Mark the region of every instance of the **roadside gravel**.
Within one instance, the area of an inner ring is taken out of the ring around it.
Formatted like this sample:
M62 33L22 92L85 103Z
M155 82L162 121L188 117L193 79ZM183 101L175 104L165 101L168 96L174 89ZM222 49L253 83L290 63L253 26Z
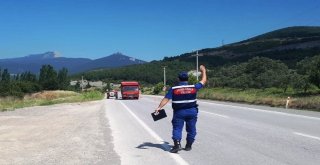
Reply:
M108 122L105 116L105 110L103 101L92 101L94 102L61 104L50 106L41 106L18 109L14 111L0 112L0 164L53 164L120 164L120 157L114 152L111 133Z

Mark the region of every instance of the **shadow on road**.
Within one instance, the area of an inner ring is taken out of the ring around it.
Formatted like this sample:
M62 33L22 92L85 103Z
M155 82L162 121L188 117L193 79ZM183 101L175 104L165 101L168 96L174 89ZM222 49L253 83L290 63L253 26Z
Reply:
M145 143L141 144L135 148L144 149L148 149L150 147L158 148L164 150L164 151L168 151L168 147L167 149L166 145L169 147L171 147L168 142L165 142L161 144L156 144L149 142L143 142Z

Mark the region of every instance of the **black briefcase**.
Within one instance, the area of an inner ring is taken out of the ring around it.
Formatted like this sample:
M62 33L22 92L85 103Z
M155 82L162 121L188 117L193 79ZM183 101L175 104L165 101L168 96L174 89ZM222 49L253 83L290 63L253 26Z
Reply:
M156 116L155 112L151 113L153 120L156 121L164 118L167 117L166 113L164 109L162 109L157 112L159 112Z

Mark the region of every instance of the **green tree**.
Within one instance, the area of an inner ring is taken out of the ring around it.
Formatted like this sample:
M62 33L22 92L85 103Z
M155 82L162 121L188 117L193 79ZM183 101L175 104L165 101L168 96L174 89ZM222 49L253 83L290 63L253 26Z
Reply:
M10 96L11 92L11 88L10 75L8 71L8 69L4 69L2 73L1 72L0 70L1 77L0 78L1 78L0 85L0 96Z
M8 93L7 94L8 96L23 97L24 94L21 90L20 86L15 82L11 82L8 86L7 91Z
M10 74L8 70L9 69L4 69L4 70L1 76L1 81L5 83L10 83Z
M110 89L110 83L108 82L106 82L106 85L102 88L102 92L110 91L111 87Z
M32 82L36 82L37 80L36 75L31 73L32 72L26 72L22 73L19 77L19 80L22 81Z
M17 81L21 80L20 79L20 74L18 74L14 76L14 80Z
M229 87L227 86L231 87L231 81L233 77L233 73L229 71L235 66L230 66L232 67L224 67L220 68L216 74L212 76L217 78L214 80L215 84L215 86L218 86L223 88L225 87Z
M14 84L20 88L21 92L26 93L31 93L40 91L41 89L40 85L37 83L25 81L18 81Z
M308 57L301 61L297 63L298 68L297 72L304 77L305 80L310 81L308 82L320 88L320 55L309 58Z
M311 84L309 80L308 81L308 76L306 75L302 75L295 73L292 76L292 82L291 84L293 88L297 91L303 90L304 93L306 93L311 86Z
M108 82L106 88L107 91L110 91L111 90L111 86L110 82Z
M244 90L248 88L249 88L250 82L252 81L250 76L246 74L242 74L237 77L231 80L233 81L231 81L232 87L236 88L240 88L240 89Z
M164 86L163 82L159 82L161 83L156 84L153 90L154 95L155 94L159 94L162 90Z
M293 80L293 72L288 71L288 73L286 74L282 74L278 76L279 80L279 82L275 84L275 87L281 88L285 94L285 92L286 92L290 85Z
M77 91L80 91L81 90L81 86L79 81L78 80L75 86L75 90Z
M57 74L57 73L53 68L51 65L43 65L41 69L40 70L39 82L43 89L46 90L54 90L58 89Z
M284 78L289 72L288 68L285 64L278 61L272 60L268 58L262 57L256 57L250 60L249 60L247 64L246 63L245 73L249 75L251 78L250 86L254 88L259 88L263 89L273 87L279 86L282 80L284 84Z
M66 90L68 87L70 83L68 77L68 72L67 68L61 68L63 69L59 70L57 78L58 84L58 88L62 90Z

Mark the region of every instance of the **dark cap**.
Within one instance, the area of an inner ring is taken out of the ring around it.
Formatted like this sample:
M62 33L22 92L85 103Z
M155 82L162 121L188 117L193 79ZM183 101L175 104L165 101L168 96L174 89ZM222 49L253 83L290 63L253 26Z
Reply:
M188 81L188 73L186 71L182 71L184 72L180 72L178 75L179 80L180 78L180 81Z

